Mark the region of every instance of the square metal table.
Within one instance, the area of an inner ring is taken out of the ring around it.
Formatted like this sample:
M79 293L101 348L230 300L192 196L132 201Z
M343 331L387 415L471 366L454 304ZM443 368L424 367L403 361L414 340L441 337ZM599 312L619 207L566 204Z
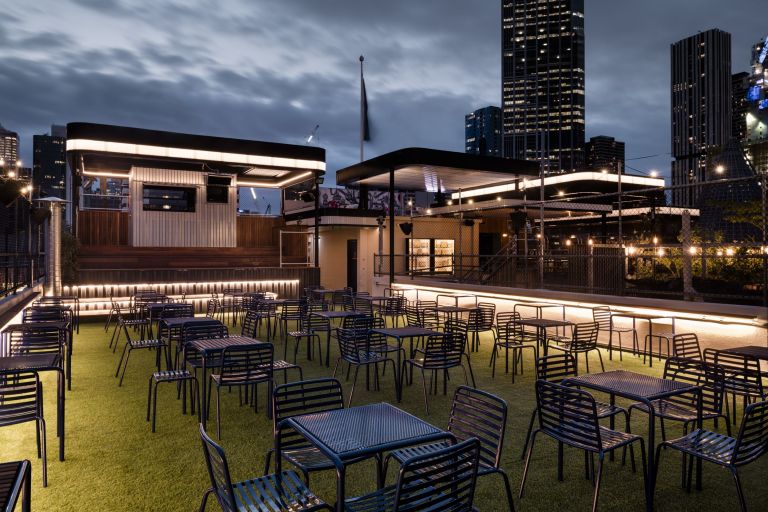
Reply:
M65 372L67 383L67 389L71 390L72 373L71 368L72 356L73 332L71 323L66 321L36 321L17 324L11 324L7 325L0 334L0 338L3 338L0 348L0 356L7 356L9 348L7 340L2 336L13 331L21 332L30 331L34 332L37 327L42 330L53 329L57 329L65 334L64 347L63 346L66 367Z
M560 308L562 311L562 320L566 321L566 316L565 305L561 304L551 303L523 302L519 302L521 303L516 303L513 307L513 312L517 312L518 308L531 308L536 310L536 318L543 318L543 310L549 308Z
M632 319L633 330L636 332L636 320L648 321L648 335L650 338L650 343L651 345L649 357L649 366L653 367L652 358L653 324L654 320L668 319L672 319L672 333L674 336L675 330L675 317L673 316L661 314L651 314L627 312L611 312L611 323L613 323L613 317ZM609 343L609 359L612 360L612 343Z
M30 512L31 508L31 468L28 460L0 463L0 510L7 511L14 511L20 495L22 496L21 507L23 512Z
M560 320L540 318L528 318L516 321L517 324L536 328L538 344L542 346L545 356L548 352L547 333L547 329L553 327L557 329L562 327L564 331L568 327L572 327L573 323L566 320Z
M326 332L326 362L325 360L326 367L330 367L330 354L331 322L335 319L340 319L353 317L364 317L369 316L368 312L352 310L354 311L314 311L309 314L324 318L329 320L328 329Z
M407 338L410 339L410 348L409 353L412 358L414 353L413 346L413 339L428 336L444 335L442 332L417 326L406 326L404 327L386 328L372 329L370 332L383 335L387 337L395 338L400 349L402 349L403 339ZM396 378L397 384L396 389L397 399L400 403L402 396L402 369L401 352L399 349L397 353Z
M186 361L186 351L191 349L200 354L202 361L202 383L201 388L202 392L200 405L202 422L205 426L208 413L207 408L207 378L208 360L213 357L222 353L224 349L229 347L265 343L256 339L244 336L228 336L221 338L215 338L199 339L191 341L185 345L184 350L185 352L183 361ZM212 368L216 366L215 362L212 366Z
M473 299L476 306L478 302L478 295L454 293L456 294L437 294L435 297L435 302L439 307L440 298L442 297L449 298L454 300L454 306L458 306L459 299Z
M335 465L337 477L337 511L343 511L345 498L345 478L346 464L352 460L371 455L377 456L377 485L382 488L384 476L381 467L380 454L418 444L424 444L444 439L455 440L452 435L388 403L376 403L372 404L297 416L283 420L277 427L281 430L288 428L293 429L315 446ZM276 444L275 448L276 474L281 472L281 437L279 433L275 436Z
M35 354L31 355L22 355L6 357L0 357L0 373L4 373L22 371L31 371L35 372L54 371L58 373L57 386L57 435L59 438L59 460L64 462L65 444L65 379L64 372L60 364L60 357L55 354Z
M441 313L445 315L447 321L453 319L451 318L459 319L460 315L464 313L468 313L479 309L476 307L450 306L438 306L436 307L424 308L437 313Z
M719 350L721 352L754 358L759 360L768 361L768 347L762 346L756 346L745 346L728 348Z
M647 452L647 474L646 503L648 512L653 510L653 500L655 485L654 471L655 461L655 411L652 401L688 393L697 393L697 428L702 428L702 398L701 387L681 382L659 378L634 372L622 370L612 371L585 375L569 378L563 381L563 385L585 388L609 394L611 405L615 405L615 397L618 396L642 403L646 406L649 418ZM701 459L697 459L697 488L701 487ZM614 428L614 416L610 420L610 427Z

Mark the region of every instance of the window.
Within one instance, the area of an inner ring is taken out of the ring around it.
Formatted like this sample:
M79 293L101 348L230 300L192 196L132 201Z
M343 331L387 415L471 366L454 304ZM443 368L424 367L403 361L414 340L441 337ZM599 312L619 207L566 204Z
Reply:
M150 185L143 185L143 210L148 211L162 211L191 212L195 212L196 188Z
M207 176L206 199L208 203L214 203L227 204L229 196L229 189L231 182L231 177L227 176L214 176L210 175Z

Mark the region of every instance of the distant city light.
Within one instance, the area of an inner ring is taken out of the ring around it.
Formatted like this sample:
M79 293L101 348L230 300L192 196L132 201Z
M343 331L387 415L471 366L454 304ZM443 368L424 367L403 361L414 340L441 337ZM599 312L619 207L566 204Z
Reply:
M658 177L658 171L654 170L652 170L650 171L650 175L653 179L654 178Z
M725 171L725 167L722 165L718 165L715 169L716 173L721 174L723 174Z

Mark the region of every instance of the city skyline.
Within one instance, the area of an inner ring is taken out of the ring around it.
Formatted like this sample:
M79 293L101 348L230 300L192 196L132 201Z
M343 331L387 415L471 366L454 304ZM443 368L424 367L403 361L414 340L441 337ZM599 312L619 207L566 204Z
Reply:
M206 3L188 4L79 1L8 6L1 22L0 123L20 135L21 158L31 162L32 134L42 133L50 124L82 120L300 144L318 123L320 144L328 149L328 168L332 171L357 161L359 92L357 54L366 54L366 75L373 139L365 148L368 158L400 147L419 146L462 151L464 140L461 130L463 115L487 104L500 104L500 1L472 7L461 2L394 3L384 8L373 2L329 2L322 5L263 1L254 6L232 1L214 13ZM756 0L735 11L714 1L701 2L696 10L657 1L637 6L590 0L586 6L586 137L607 133L627 143L628 171L657 169L669 177L669 44L712 26L733 33L733 72L748 70L751 45L765 34L758 17L748 15ZM652 154L661 156L642 160L631 159Z

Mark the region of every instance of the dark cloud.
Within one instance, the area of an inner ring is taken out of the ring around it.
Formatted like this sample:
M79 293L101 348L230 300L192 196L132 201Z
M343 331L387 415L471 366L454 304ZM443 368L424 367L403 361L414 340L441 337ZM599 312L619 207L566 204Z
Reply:
M366 157L409 145L463 150L463 114L481 106L500 103L500 1L468 2L464 0L326 0L313 2L277 0L119 0L39 0L32 10L12 3L0 23L0 123L20 132L25 159L31 157L31 134L45 132L51 123L85 120L188 132L299 143L319 123L320 141L327 149L330 171L356 162L358 152L359 54L366 55L366 77L374 139L366 148ZM641 2L589 0L586 7L587 65L587 135L608 134L626 141L628 157L661 154L660 158L636 161L637 168L669 169L669 44L685 36L716 26L734 34L734 72L747 68L750 45L764 35L763 0L675 2L652 0Z

